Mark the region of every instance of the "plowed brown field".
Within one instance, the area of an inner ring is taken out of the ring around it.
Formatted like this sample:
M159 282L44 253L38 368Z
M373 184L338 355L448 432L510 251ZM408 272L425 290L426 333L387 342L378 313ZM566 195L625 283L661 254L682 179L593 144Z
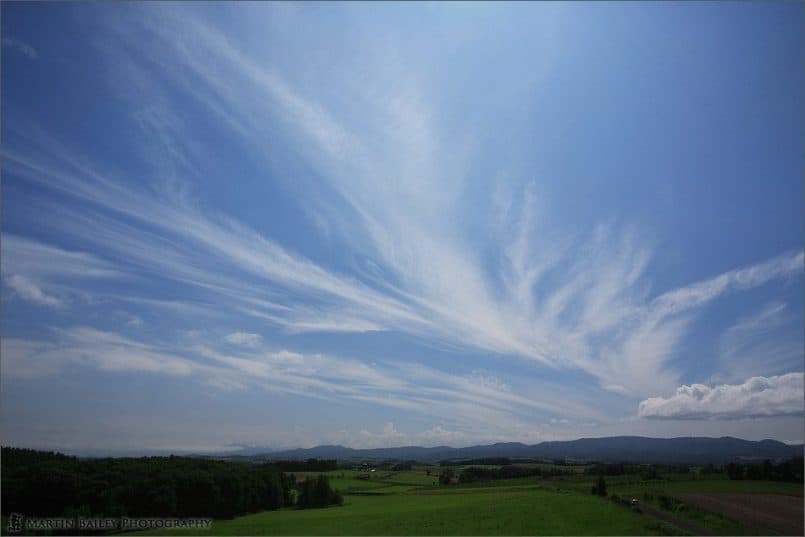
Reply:
M716 493L685 493L675 495L681 500L709 511L720 513L729 518L743 523L747 528L758 531L758 534L766 534L770 530L786 535L804 536L803 527L803 497L769 494L738 494Z

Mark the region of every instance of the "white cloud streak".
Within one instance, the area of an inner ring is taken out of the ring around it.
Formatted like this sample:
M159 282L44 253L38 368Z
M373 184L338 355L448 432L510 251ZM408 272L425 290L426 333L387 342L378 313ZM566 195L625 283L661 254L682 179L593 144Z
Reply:
M25 378L46 377L60 374L65 367L72 365L88 367L107 372L145 372L149 373L184 376L193 373L198 367L192 361L153 346L123 337L117 334L83 327L58 331L56 341L41 341L12 338L2 338L3 360L3 373L10 377Z
M244 347L235 352L223 351L201 343L189 346L184 342L156 343L112 332L83 327L55 330L53 340L33 340L6 337L2 340L3 372L8 379L32 379L61 376L76 368L94 370L108 374L137 373L185 378L223 390L261 389L271 392L324 401L361 402L393 409L402 409L421 416L435 417L461 430L464 434L496 431L508 438L527 428L524 421L535 412L559 412L585 418L602 416L597 410L571 403L551 405L514 392L499 380L474 374L466 377L435 370L418 363L387 363L367 364L355 359L321 354L303 354L285 350L269 350L260 345ZM364 440L380 445L383 439L366 432ZM540 395L550 395L551 387L547 388Z
M681 313L687 310L701 306L728 292L749 289L761 286L775 279L801 275L805 266L805 257L802 251L787 253L754 265L726 272L716 277L665 293L652 301L652 309L654 314L663 317Z
M397 330L429 341L528 359L549 367L582 370L613 392L633 396L664 392L678 385L679 374L671 364L695 312L729 292L753 288L802 272L803 253L793 252L652 297L648 295L647 267L653 251L633 233L602 224L587 237L561 237L548 241L548 224L541 219L537 187L532 184L490 188L497 194L490 207L462 204L477 185L468 184L472 139L456 142L442 133L428 84L403 64L369 56L376 78L364 85L344 87L365 112L347 126L331 103L314 99L276 68L265 64L232 39L185 10L165 8L146 16L110 22L119 38L106 49L122 81L133 77L137 90L126 96L135 107L148 107L151 95L161 95L160 106L171 107L165 86L178 87L226 125L247 152L260 154L272 139L287 138L295 156L316 170L317 188L306 190L327 216L329 234L373 270L351 274L333 270L271 239L271 230L255 228L190 201L182 180L174 175L182 166L167 166L158 193L125 185L135 183L85 162L52 140L44 140L36 152L7 149L4 160L10 171L93 205L97 211L53 210L60 229L100 249L133 272L169 279L203 290L232 309L275 324L290 332ZM169 159L192 162L191 131L172 115L146 114L146 131L158 131L170 148ZM488 216L494 222L492 242L499 246L492 264L479 253L472 231L460 223ZM146 67L129 48L147 45L153 59ZM498 407L525 403L505 395L495 395ZM323 188L334 194L329 202L310 193ZM393 404L415 405L410 398Z
M40 285L31 280L27 277L19 274L11 274L5 278L7 285L17 293L22 299L46 306L57 307L62 307L65 305L63 300L54 296L50 295L43 291Z
M796 316L785 303L776 301L767 304L752 314L739 319L722 334L718 342L718 371L713 377L714 381L731 383L753 376L779 374L801 367L803 363L803 346L801 333L797 329L799 322Z
M228 342L232 344L247 347L258 347L262 342L262 336L256 333L234 332L227 335L224 339Z
M80 280L103 278L118 278L124 275L107 262L87 253L71 251L51 246L13 234L4 233L2 237L2 267L3 281L22 299L44 306L61 308L66 306L69 301L68 297L79 284Z
M3 46L16 51L32 60L36 60L39 55L37 50L29 44L19 39L11 37L3 37L2 42Z

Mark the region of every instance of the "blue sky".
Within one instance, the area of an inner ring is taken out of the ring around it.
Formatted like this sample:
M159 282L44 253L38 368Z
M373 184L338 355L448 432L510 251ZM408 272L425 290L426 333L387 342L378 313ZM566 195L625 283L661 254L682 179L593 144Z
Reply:
M71 450L215 450L247 445L284 447L334 443L360 447L547 440L620 434L737 436L802 442L803 424L803 42L801 3L635 3L511 4L2 4L2 423L4 443Z

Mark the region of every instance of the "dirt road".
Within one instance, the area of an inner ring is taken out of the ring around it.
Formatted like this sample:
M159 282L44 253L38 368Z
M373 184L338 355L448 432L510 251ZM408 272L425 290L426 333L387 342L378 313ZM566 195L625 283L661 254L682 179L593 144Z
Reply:
M706 530L663 510L657 509L648 505L642 504L640 507L642 511L651 515L659 519L670 523L685 531L694 535L715 535L715 534Z

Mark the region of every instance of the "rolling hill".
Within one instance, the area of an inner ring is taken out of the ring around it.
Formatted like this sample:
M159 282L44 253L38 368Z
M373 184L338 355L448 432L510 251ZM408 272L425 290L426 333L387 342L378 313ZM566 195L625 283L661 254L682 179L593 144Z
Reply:
M324 445L306 449L302 448L258 454L253 452L245 453L234 452L229 455L278 460L291 460L311 458L349 460L411 460L428 461L468 459L491 457L564 459L607 462L717 464L738 460L784 459L803 455L803 445L790 445L774 440L751 441L730 437L712 438L704 437L656 438L633 436L618 436L601 438L586 438L568 441L552 441L531 445L519 443L500 443L457 448L447 446L429 447L410 446L367 449L357 449L336 445Z

